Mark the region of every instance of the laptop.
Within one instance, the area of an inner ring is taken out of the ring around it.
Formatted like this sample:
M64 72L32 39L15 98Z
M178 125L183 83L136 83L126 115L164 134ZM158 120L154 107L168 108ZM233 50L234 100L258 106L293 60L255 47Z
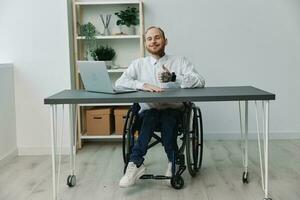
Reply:
M111 79L110 78L104 61L77 61L77 63L81 77L85 90L89 91L90 92L95 92L113 94L125 93L136 92L137 90L126 88L114 88L112 85Z

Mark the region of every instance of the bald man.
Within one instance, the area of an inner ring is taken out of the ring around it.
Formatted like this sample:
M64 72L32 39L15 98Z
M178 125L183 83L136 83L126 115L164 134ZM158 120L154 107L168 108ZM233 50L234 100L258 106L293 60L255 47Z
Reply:
M150 55L150 56L134 60L128 68L116 82L116 87L124 87L152 92L164 92L164 88L184 88L205 87L205 80L196 70L192 64L184 57L180 57L168 55L165 52L165 48L168 43L168 41L163 30L159 27L151 26L146 31L144 35L145 46ZM148 145L153 134L154 130L158 123L160 124L162 141L168 160L167 170L166 171L165 176L172 177L172 162L174 153L177 149L176 141L177 129L177 124L183 109L183 103L168 103L160 102L158 103L140 103L141 111L140 109L139 114L143 119L139 136L132 150L126 172L119 182L119 187L128 187L134 185L136 180L140 178L145 173L144 158L147 152Z

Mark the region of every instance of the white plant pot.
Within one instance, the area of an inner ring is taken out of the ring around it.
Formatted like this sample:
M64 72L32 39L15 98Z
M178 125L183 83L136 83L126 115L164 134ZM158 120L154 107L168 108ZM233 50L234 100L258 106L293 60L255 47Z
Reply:
M131 35L135 35L135 26L131 26L129 27L125 25L121 25L120 27L120 31L122 34Z
M107 69L111 69L113 65L113 62L111 61L104 61Z

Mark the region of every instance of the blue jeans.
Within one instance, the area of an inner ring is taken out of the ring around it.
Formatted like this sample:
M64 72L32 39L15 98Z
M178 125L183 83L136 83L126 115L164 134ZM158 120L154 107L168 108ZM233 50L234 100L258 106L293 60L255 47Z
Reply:
M173 159L174 151L178 150L177 149L176 136L177 138L177 128L178 120L181 114L181 110L168 108L169 109L164 109L160 110L154 109L146 110L141 113L142 123L139 136L132 150L130 158L130 162L134 162L138 166L142 164L144 160L144 156L147 154L148 145L155 130L158 125L161 130L161 136L163 145L169 161L171 162Z

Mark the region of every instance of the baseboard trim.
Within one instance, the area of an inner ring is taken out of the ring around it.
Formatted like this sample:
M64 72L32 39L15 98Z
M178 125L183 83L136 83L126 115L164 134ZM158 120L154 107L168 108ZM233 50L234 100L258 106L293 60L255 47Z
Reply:
M204 140L240 140L241 138L241 134L239 133L227 133L221 132L223 133L204 133ZM272 132L270 133L269 134L269 139L275 140L294 139L300 139L300 132ZM249 132L248 135L249 140L257 140L257 133L253 132ZM262 140L262 134L260 133L261 136L260 136Z
M1 158L0 159L0 166L3 165L8 162L14 158L18 156L18 150L16 147L15 149L8 153L4 156Z

